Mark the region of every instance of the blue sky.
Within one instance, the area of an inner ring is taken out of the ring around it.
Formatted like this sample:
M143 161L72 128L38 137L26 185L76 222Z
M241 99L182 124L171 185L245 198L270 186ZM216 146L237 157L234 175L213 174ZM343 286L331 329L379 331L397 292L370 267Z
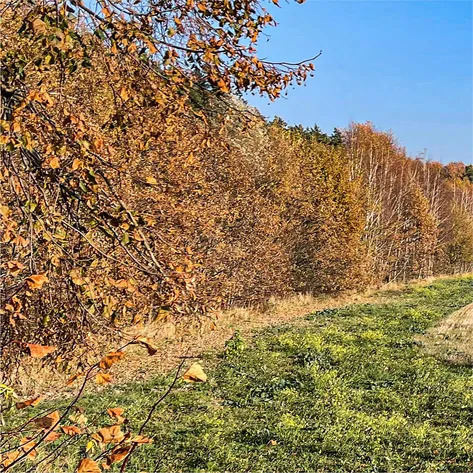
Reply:
M296 61L309 57L323 49L323 54L316 62L316 75L303 87L289 90L288 97L269 104L267 99L249 96L248 101L268 117L279 116L288 122L311 126L316 123L326 132L331 132L334 127L345 127L352 121L360 122L372 121L378 129L391 130L411 155L416 156L426 149L428 158L444 162L457 161L473 164L472 73L472 3L468 1L331 1L309 0L303 5L281 3L282 8L269 8L279 25L268 30L269 41L259 41L259 55L274 60Z

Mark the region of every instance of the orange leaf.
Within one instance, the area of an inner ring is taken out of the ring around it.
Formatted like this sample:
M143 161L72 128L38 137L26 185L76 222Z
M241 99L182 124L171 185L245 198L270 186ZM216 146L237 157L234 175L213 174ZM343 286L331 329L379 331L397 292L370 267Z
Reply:
M77 469L77 473L101 473L101 470L98 464L93 460L89 458L85 458L80 461L80 462Z
M31 357L36 358L41 358L55 351L58 348L55 346L44 346L36 344L27 344Z
M13 276L17 276L25 267L21 262L17 261L9 261L8 263L7 261L7 266L9 270L9 271Z
M100 385L110 383L112 379L111 375L106 373L98 373L96 376L96 383Z
M114 463L120 462L121 461L127 456L131 449L131 447L129 446L121 446L119 447L115 447L112 451L111 456L110 454L107 458L107 464L108 466Z
M111 367L114 364L122 359L125 355L125 353L121 351L117 351L119 352L111 352L109 353L100 361L99 366L102 369L107 369Z
M71 436L79 435L82 434L82 430L79 427L75 426L62 426L61 429L62 430L64 434Z
M184 374L183 377L184 381L189 382L204 382L207 380L207 376L200 365L197 363L193 363L189 368Z
M52 442L58 440L61 436L61 434L53 431L49 433L44 439L45 442Z
M56 411L48 415L34 420L34 423L39 427L43 429L51 429L54 425L55 427L53 428L57 428L60 417L59 411Z
M60 162L58 158L56 156L49 161L49 165L52 169L56 169L60 167Z
M32 275L28 277L26 281L30 289L41 289L44 283L48 282L49 280L46 275L46 273L41 274L33 275Z
M37 456L37 452L34 448L37 444L33 441L31 437L25 437L20 440L21 449L22 449L24 453L30 452L26 456L31 459L36 457Z
M34 407L38 405L40 403L43 398L41 397L38 397L31 399L21 402L16 403L16 408L20 410L30 406Z
M107 409L107 411L109 415L112 419L116 419L118 423L123 423L125 420L125 418L121 416L124 414L124 409L122 408L116 407L118 408L111 408Z
M81 372L74 375L67 380L67 385L68 385L72 384L75 380L84 375L85 374Z
M21 451L15 450L17 451L13 451L6 453L8 454L0 455L1 465L6 468L7 467L13 463L22 453Z
M124 439L124 435L119 425L113 425L113 426L101 428L96 433L92 435L92 438L96 440L101 443L119 443Z

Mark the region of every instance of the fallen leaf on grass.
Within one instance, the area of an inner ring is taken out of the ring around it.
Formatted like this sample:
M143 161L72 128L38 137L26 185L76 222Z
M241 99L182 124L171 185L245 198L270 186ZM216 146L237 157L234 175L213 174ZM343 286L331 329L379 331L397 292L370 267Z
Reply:
M44 398L40 397L36 397L36 398L31 399L21 402L16 403L16 407L18 410L23 409L27 407L34 407L38 405L41 401Z
M195 363L190 366L188 370L184 373L183 378L184 381L192 383L195 382L204 382L207 380L207 376L200 365L197 363Z

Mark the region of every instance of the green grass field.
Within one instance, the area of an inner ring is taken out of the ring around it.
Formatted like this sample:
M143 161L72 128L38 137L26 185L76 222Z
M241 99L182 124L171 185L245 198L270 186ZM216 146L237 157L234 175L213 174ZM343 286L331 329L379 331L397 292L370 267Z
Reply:
M203 355L199 360L209 376L208 383L186 384L180 381L174 391L159 407L145 433L155 439L153 444L141 446L131 457L127 471L140 472L410 472L473 472L473 370L471 366L452 365L426 352L418 341L420 335L444 316L473 301L473 277L438 281L430 285L390 294L390 302L377 305L354 305L342 309L322 311L290 324L263 330L247 341L236 335L230 340L224 353ZM172 377L157 379L147 384L118 386L96 395L87 395L80 403L89 419L99 415L102 425L112 423L104 411L110 407L123 407L133 429L137 428L146 416L149 408L166 388ZM79 457L76 449L72 449L66 458L55 464L59 471L73 471ZM110 471L119 471L121 464L115 464ZM150 363L160 362L150 357Z

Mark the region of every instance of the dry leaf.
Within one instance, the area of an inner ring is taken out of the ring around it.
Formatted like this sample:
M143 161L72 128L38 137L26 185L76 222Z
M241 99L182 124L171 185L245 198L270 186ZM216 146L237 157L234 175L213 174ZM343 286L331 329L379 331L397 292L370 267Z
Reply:
M112 379L112 377L110 374L104 373L98 373L96 376L96 383L100 385L110 383Z
M33 275L32 275L28 277L26 281L30 289L41 289L44 283L47 283L49 280L46 275L46 273L41 274Z
M81 372L74 375L67 380L67 385L68 385L72 384L75 380L84 375L85 374Z
M54 425L56 429L57 428L59 423L60 415L59 411L56 411L48 415L34 420L34 423L39 427L43 429L50 430Z
M146 183L150 185L157 185L158 183L158 182L154 177L150 176L148 177L146 177Z
M26 344L29 350L31 357L36 358L42 358L47 355L55 351L58 348L55 346L44 346L36 344Z
M130 343L134 344L138 344L145 347L148 350L148 354L151 356L156 354L158 350L157 349L153 344L152 340L146 337L138 337L133 341Z
M37 456L37 452L35 448L33 448L37 445L36 442L30 437L25 437L20 440L20 442L21 448L24 453L27 453L27 457L31 459L36 457Z
M123 423L125 420L125 418L121 416L124 414L124 409L122 408L116 407L118 408L111 408L107 409L107 411L109 415L112 419L116 419L118 423Z
M9 270L9 271L13 276L17 276L25 267L21 262L17 261L9 261L8 263L7 261L7 266Z
M120 462L121 461L127 456L131 449L131 447L129 446L120 446L114 448L111 453L107 458L107 466L109 466L114 463Z
M89 458L85 458L80 461L80 462L77 468L77 473L101 473L101 470L98 464L93 460Z
M6 468L7 467L11 465L22 453L21 451L15 450L17 451L13 451L6 453L8 454L0 455L1 465Z
M82 434L82 430L79 427L75 426L61 426L61 430L62 430L64 434L71 436L79 435Z
M197 363L193 363L189 368L184 374L183 376L183 380L187 382L204 382L207 380L207 376L200 365Z
M52 442L58 440L61 436L61 434L53 431L49 433L44 439L45 442Z
M58 158L59 157L54 157L49 161L49 165L52 169L56 169L60 167L60 162Z
M37 406L41 401L44 398L40 397L36 397L36 398L31 399L21 402L16 403L16 408L20 410L30 406L33 407Z
M102 369L108 369L115 363L121 360L125 355L125 353L121 351L117 351L119 352L111 352L109 353L100 361L99 366Z
M108 443L119 443L124 439L124 435L119 425L113 425L113 426L101 428L96 433L92 435L92 438L96 440L101 443L107 444Z

